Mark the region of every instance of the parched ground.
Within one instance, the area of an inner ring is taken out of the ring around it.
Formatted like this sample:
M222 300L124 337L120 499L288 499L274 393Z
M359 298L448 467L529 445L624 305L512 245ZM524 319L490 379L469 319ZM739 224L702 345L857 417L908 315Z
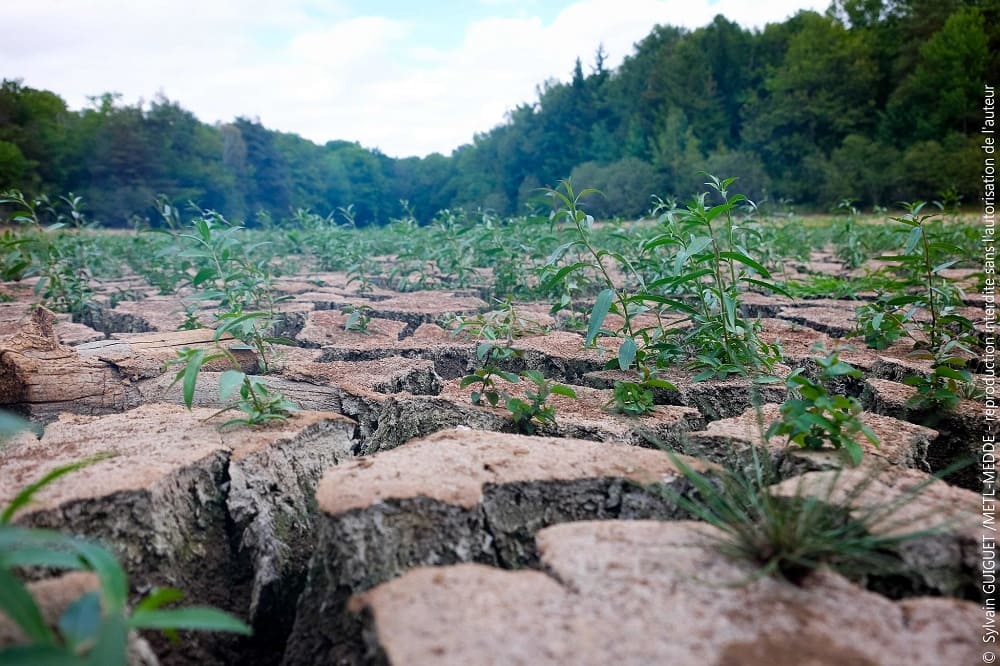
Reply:
M0 304L0 407L26 415L41 426L38 433L22 432L0 449L0 506L55 466L97 455L99 461L48 486L15 519L22 525L51 527L99 539L111 547L128 569L136 597L156 584L181 587L191 602L218 605L244 618L256 629L253 639L188 634L177 644L151 633L132 639L133 663L210 664L660 664L729 666L979 664L981 542L979 473L973 464L942 481L930 476L975 453L984 425L982 404L967 400L949 414L918 414L906 406L913 389L901 383L906 376L929 371L902 343L876 353L848 335L857 301L794 300L749 293L744 308L784 350L779 375L810 365L815 345L851 346L841 356L864 373L835 387L860 399L880 446L864 445L864 463L852 470L836 451L805 451L763 436L787 395L782 383L759 387L742 378L696 382L686 369L664 373L675 387L655 391L656 408L647 416L631 417L612 412L614 381L635 378L604 367L619 352L616 338L599 337L595 348L584 348L582 332L543 329L560 323L539 304L525 304L534 326L511 344L518 353L503 365L510 372L534 370L573 389L578 397L552 396L555 422L535 424L533 437L522 434L505 406L474 405L460 379L480 367L477 339L452 333L452 317L486 314L491 306L469 291L355 292L340 273L281 280L278 288L287 295L275 332L286 340L266 360L238 341L206 329L179 331L187 316L182 299L132 285L136 300L112 303L102 285L82 322L30 307L31 292L16 284L0 284L16 300ZM715 478L721 465L746 465L756 450L775 471L775 496L837 502L856 515L899 503L898 520L875 521L873 532L924 531L897 555L912 575L896 580L850 580L824 568L798 584L756 575L753 564L725 556L716 545L724 536L692 515L686 502L699 494L679 465ZM218 381L231 362L220 358L204 367L189 411L169 363L182 348L211 350L224 345L244 372L259 375L301 408L286 421L258 428L219 427L235 414L219 413ZM50 619L95 581L79 574L48 579L36 571L33 586ZM844 273L843 267L821 256L792 270ZM346 307L365 306L366 330L346 330ZM534 386L525 379L497 386L522 399ZM16 629L0 620L0 647L22 640ZM213 305L205 305L199 320L212 322Z

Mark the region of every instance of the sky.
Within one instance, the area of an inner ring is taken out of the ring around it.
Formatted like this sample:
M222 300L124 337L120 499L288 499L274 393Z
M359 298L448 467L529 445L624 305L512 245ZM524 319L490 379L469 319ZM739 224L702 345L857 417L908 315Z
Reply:
M88 106L90 97L114 91L129 105L162 94L209 123L228 122L239 116L258 119L268 128L295 133L321 144L331 140L355 141L395 157L446 153L503 122L507 112L520 104L536 101L536 86L549 79L569 80L577 56L588 67L601 43L608 55L605 66L616 67L658 23L698 28L720 13L750 29L781 21L803 9L826 10L829 0L347 0L2 0L4 39L0 40L0 77L58 93L74 110Z

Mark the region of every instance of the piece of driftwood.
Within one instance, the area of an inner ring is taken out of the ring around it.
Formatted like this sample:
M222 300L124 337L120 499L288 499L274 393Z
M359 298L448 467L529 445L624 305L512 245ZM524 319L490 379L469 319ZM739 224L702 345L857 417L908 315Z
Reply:
M214 346L212 330L186 331L174 333L156 333L123 341L102 341L73 348L61 344L55 332L55 315L42 307L36 309L17 334L0 343L0 405L11 406L33 418L45 421L53 419L61 412L100 414L125 410L139 405L142 397L133 384L136 379L157 376L167 372L166 361L177 357L176 352L185 347L210 349ZM232 352L244 371L253 371L257 364L255 352L231 339L220 340L221 344L233 346ZM229 361L221 359L205 368L224 369L230 367Z

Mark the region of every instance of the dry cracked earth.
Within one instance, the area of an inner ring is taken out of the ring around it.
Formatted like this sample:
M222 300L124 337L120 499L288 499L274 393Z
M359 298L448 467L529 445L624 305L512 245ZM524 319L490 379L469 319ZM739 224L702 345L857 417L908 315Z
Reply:
M30 285L0 284L16 300L0 305L0 404L45 425L41 436L24 432L0 450L0 505L53 467L105 451L115 455L47 487L16 521L93 537L109 545L126 565L135 596L164 584L188 591L187 602L213 604L245 618L256 630L252 639L190 633L175 644L153 634L137 639L130 656L135 664L636 664L747 665L979 664L981 551L977 470L935 482L904 509L915 520L945 520L947 528L907 544L900 555L919 575L916 582L860 585L824 569L797 585L753 575L753 566L719 554L711 526L695 521L672 497L692 495L692 486L657 444L684 452L690 465L706 472L763 444L783 479L778 493L818 489L844 464L836 452L792 450L777 438L765 443L746 380L694 382L683 370L668 375L678 389L657 392L655 412L638 419L606 410L617 373L602 368L617 353L614 339L598 339L600 349L584 349L581 334L562 331L515 340L522 353L509 370L535 369L576 389L578 400L554 396L557 420L532 437L517 435L506 410L472 405L459 379L477 366L475 341L454 336L442 326L447 315L483 313L491 308L473 292L352 293L343 274L328 273L278 283L294 300L284 306L280 333L296 343L278 347L269 383L302 407L289 421L265 427L219 429L218 379L227 366L205 367L190 412L164 363L184 347L211 346L210 330L177 331L185 316L178 296L161 296L137 280L102 285L84 324L30 309ZM904 347L874 353L860 344L842 356L865 374L839 388L861 399L881 447L865 446L865 463L842 476L879 472L877 480L850 501L852 508L891 502L956 460L971 455L982 426L980 404L967 402L927 427L904 404L912 391L899 380L926 367L907 359ZM750 294L744 306L783 347L786 366L808 366L813 344L841 339L849 329L856 301L793 301ZM32 588L50 617L95 582L83 573L35 581ZM343 306L368 305L373 317L368 332L344 331ZM774 420L785 389L773 384L764 390L763 420ZM20 640L15 629L0 618L0 646ZM252 351L234 350L247 373L260 367ZM113 304L108 295L125 288L141 298ZM544 319L547 306L525 306Z

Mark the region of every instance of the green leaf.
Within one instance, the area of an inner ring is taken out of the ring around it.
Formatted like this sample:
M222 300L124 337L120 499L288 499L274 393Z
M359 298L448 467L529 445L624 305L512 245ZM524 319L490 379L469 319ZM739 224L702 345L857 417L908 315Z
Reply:
M30 502L35 494L45 487L63 476L88 466L115 456L115 452L104 452L73 463L57 467L45 474L37 481L30 484L19 491L0 515L0 524L8 524L16 512Z
M718 254L721 258L733 260L752 268L765 278L771 278L770 274L765 267L753 259L743 254L725 251Z
M574 389L562 384L555 384L550 389L552 393L575 399L578 397Z
M126 652L128 640L128 628L121 613L114 613L107 617L100 629L97 642L83 663L89 666L124 666L126 662Z
M592 345L606 317L615 296L615 292L610 289L605 289L599 293L591 313L585 344L587 347Z
M916 226L911 229L906 242L904 250L904 254L908 255L911 254L921 240L923 233L923 227L919 226Z
M637 346L635 340L631 337L626 337L619 348L618 359L619 368L624 371L629 369L635 360L637 352Z
M130 628L139 629L217 631L230 632L245 635L251 635L252 631L250 627L236 617L215 608L203 607L184 607L186 608L151 610L136 610L130 619L129 624Z
M243 372L236 370L227 370L219 377L219 394L221 400L226 401L243 385L246 376Z
M4 649L0 649L0 663L4 666L80 666L80 659L71 652L53 645L34 645L19 645Z
M16 623L24 633L33 643L41 645L55 645L55 638L45 622L38 607L33 598L23 583L6 569L0 569L0 611Z
M581 268L589 266L588 262L576 262L576 263L562 267L552 277L547 280L542 287L542 289L548 291L563 280L567 275Z
M157 609L164 605L178 601L186 595L179 589L169 588L156 588L139 602L134 611L144 611Z
M127 601L128 588L126 575L122 567L114 556L103 547L97 544L79 540L75 540L75 549L88 563L100 581L105 613L111 615L123 612Z
M660 379L655 378L651 378L642 383L646 386L668 390L676 390L676 386L672 383L668 381Z
M206 359L204 352L200 350L191 357L183 370L183 381L182 385L183 393L183 400L185 405L188 409L192 409L194 395L198 377L201 368Z
M472 384L481 382L483 381L481 377L474 375L467 375L461 379L460 384L460 388L465 388Z
M102 615L100 597L98 591L91 591L81 596L68 606L59 619L58 624L60 635L73 648L97 639L101 624Z
M764 288L776 293L780 294L789 298L794 298L785 288L779 286L775 283L767 282L747 277L743 277L744 281Z

